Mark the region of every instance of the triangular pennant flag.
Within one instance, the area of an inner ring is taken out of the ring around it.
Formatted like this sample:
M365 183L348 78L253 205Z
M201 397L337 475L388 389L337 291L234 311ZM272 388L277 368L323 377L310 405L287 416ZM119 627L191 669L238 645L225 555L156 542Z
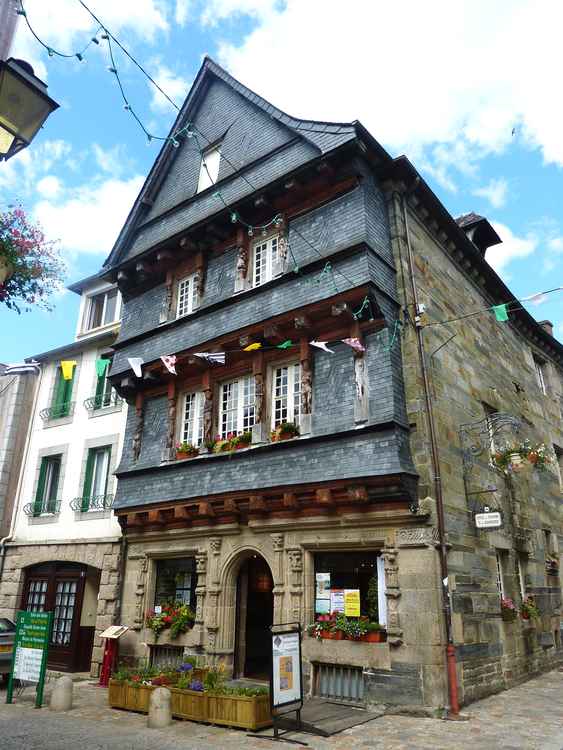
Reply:
M176 371L175 366L177 360L176 355L162 355L160 358L169 372L174 375L178 375Z
M142 371L141 367L144 362L144 359L140 357L131 357L133 358L128 358L128 362L134 373L136 377L141 378L142 376Z
M276 346L276 348L281 349L287 349L291 347L292 346L292 342L291 340L287 340Z
M505 322L509 320L507 308L507 303L506 303L492 307L497 322Z
M334 350L328 348L328 345L327 347L328 342L326 341L317 341L315 340L308 343L311 345L329 353L334 353Z
M71 380L73 375L73 369L77 363L73 360L65 360L60 362L63 378L65 380Z
M249 352L257 350L261 348L262 344L258 342L250 344L249 345L243 348L243 351Z
M210 353L206 352L200 352L198 353L194 353L194 356L198 357L207 361L213 364L218 364L225 365L225 352Z
M525 298L521 301L530 301L533 305L538 305L546 301L548 296L540 292Z
M356 351L361 352L365 352L366 350L364 346L361 343L357 337L351 337L353 338L342 339L342 341L348 345Z
M95 366L97 377L103 377L106 371L109 364L109 359L100 358L96 359Z

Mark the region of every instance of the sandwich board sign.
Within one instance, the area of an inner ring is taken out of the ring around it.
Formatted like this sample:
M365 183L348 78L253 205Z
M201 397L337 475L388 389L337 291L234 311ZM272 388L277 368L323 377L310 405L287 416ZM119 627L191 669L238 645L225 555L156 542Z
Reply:
M40 708L42 704L48 651L53 622L53 612L39 612L19 611L17 617L15 638L7 692L6 703L12 703L14 679L37 684L35 707Z

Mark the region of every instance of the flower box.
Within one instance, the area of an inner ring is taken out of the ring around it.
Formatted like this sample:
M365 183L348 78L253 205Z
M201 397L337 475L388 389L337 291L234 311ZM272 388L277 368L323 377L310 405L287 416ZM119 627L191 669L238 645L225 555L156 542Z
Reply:
M179 451L177 449L176 454L176 459L185 459L197 457L199 455L199 451L195 452L191 452Z
M207 695L205 692L171 687L171 710L173 717L187 720L204 722L207 721ZM194 679L200 679L194 675Z
M137 684L127 681L123 681L109 680L108 702L111 707L116 708L143 713L148 713L151 692L156 689L156 686L150 685Z
M382 643L386 642L387 638L387 633L383 629L378 631L374 631L366 633L363 637L362 640L366 642L373 643Z
M250 696L216 695L209 693L207 697L207 721L213 724L243 728L253 731L271 726L272 722L269 695Z

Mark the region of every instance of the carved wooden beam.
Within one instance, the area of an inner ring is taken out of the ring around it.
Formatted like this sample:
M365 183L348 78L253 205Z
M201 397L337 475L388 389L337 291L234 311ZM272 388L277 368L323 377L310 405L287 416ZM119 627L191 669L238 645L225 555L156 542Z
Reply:
M249 498L249 513L264 513L268 510L266 504L262 495L251 495Z
M283 494L283 507L287 509L296 510L299 508L299 503L295 493L287 492Z
M334 500L332 494L332 490L329 488L323 488L321 489L317 489L316 494L316 503L319 505L330 506L334 505Z
M171 380L168 384L167 392L168 404L168 418L167 441L166 446L169 461L175 456L175 451L176 412L177 403L176 390L176 380Z
M175 520L189 521L191 518L190 508L187 506L174 506L174 516Z
M135 416L136 414L135 428L133 436L133 460L137 461L139 457L141 449L144 417L144 396L142 392L137 394L135 402Z
M355 503L368 503L368 494L366 486L350 486L347 491L347 496L349 501Z
M149 510L148 515L148 523L152 525L156 524L160 525L160 524L164 523L164 515L162 511L157 509L158 510Z

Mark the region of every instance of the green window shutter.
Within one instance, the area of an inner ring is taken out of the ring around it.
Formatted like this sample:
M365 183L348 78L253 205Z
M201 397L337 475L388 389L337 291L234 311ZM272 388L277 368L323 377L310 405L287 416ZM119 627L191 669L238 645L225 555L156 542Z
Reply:
M33 515L36 516L41 514L42 510L45 488L47 468L47 458L43 457L41 461L38 484L37 487L34 504L34 510Z
M94 409L100 409L103 405L105 385L106 380L105 374L97 377L96 389L95 394Z
M61 460L59 456L50 458L51 468L51 481L49 491L49 496L45 498L46 510L53 513L56 512L58 485L60 476Z
M57 419L60 415L63 408L64 400L65 383L66 383L62 375L62 370L60 366L57 369L56 379L53 397L52 410L52 417Z
M89 506L92 487L92 483L95 459L96 453L94 449L90 449L88 453L86 465L84 485L83 489L81 510L84 512L88 510Z

